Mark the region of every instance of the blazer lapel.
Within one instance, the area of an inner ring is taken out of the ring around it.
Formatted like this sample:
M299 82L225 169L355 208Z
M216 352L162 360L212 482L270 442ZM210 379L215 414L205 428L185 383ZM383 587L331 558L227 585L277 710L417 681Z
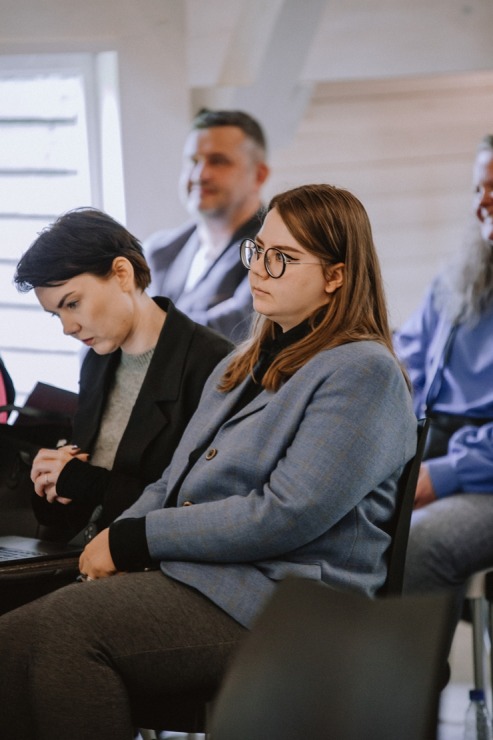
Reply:
M228 393L226 397L222 394L214 397L211 402L203 406L201 414L198 418L196 428L190 442L195 449L200 447L213 438L221 427L236 423L240 420L262 409L268 403L272 396L269 392L263 391L245 406L231 416L232 411L243 391L245 384L249 381L245 380L232 391Z
M198 239L197 230L194 230L176 257L172 264L167 267L165 280L163 286L165 290L165 294L175 300L183 293L185 282L198 246Z
M175 401L179 396L182 373L192 335L188 323L164 299L153 299L168 312L166 321L157 343L152 359L117 452L117 457L122 459L123 463L137 465L146 447L169 421L163 407L166 403Z
M73 441L84 451L91 447L99 429L104 408L108 396L109 388L115 371L115 367L120 361L120 350L106 356L97 358L97 373L89 370L90 382L84 390L85 402L83 406L78 408L75 419L74 426L75 437ZM85 361L91 363L92 357L88 356Z

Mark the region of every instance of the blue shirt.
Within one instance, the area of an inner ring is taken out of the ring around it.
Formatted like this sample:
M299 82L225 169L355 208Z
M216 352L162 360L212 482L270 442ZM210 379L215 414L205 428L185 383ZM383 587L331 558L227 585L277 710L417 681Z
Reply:
M493 306L489 307L476 322L458 324L444 367L436 361L441 357L452 325L436 308L434 298L434 285L428 293L422 306L404 325L394 338L396 352L407 369L413 386L414 406L417 417L423 416L427 408L436 412L482 418L493 418ZM458 492L493 493L493 423L486 423L478 427L470 425L461 428L450 439L447 455L426 461L437 498Z

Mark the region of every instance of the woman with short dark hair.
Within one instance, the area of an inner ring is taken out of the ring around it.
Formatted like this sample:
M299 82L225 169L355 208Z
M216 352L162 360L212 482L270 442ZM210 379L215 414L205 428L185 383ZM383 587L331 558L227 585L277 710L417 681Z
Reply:
M53 527L52 536L70 538L85 526L95 509L99 506L98 527L106 526L138 497L146 485L158 478L169 462L182 433L198 402L205 380L215 366L232 348L232 344L218 334L191 321L166 298L151 298L146 292L150 274L140 243L125 227L103 212L92 208L80 208L64 214L40 234L18 263L14 280L20 292L33 290L44 309L60 319L64 333L80 341L89 348L81 368L79 401L71 443L57 450L42 449L34 460L32 478L35 487L34 508L40 523ZM93 520L90 536L97 528Z

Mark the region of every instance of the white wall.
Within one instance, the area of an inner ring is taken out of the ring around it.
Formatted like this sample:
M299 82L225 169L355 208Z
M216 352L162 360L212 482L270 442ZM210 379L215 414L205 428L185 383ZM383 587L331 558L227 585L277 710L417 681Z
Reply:
M463 74L357 82L321 83L316 87L307 111L291 144L272 153L273 174L267 189L268 194L300 183L325 181L349 189L361 199L369 214L382 264L393 325L398 326L419 303L430 280L442 263L459 248L470 208L471 196L472 161L477 143L484 134L493 132L493 71Z
M184 215L177 193L176 178L180 164L183 139L190 117L190 95L188 87L185 29L185 4L180 0L85 0L82 4L76 0L49 0L18 3L11 0L0 0L0 54L117 51L118 63L125 203L127 226L141 238L164 224L179 221Z

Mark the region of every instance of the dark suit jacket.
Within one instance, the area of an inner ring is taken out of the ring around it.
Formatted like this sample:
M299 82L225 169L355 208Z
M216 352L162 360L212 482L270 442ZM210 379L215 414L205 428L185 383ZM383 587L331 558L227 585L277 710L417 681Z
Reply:
M195 224L189 224L174 232L164 231L158 232L147 239L144 246L152 277L151 293L158 295L167 295L174 301L177 307L198 323L209 326L236 341L244 338L248 332L252 311L252 300L248 279L248 274L240 259L239 248L240 242L247 237L255 237L260 228L263 214L259 211L236 231L229 244L201 278L191 291L184 292L184 287L192 261L198 247L198 241Z
M58 495L73 499L70 505L50 504L36 495L33 504L37 518L43 524L64 528L64 536L71 536L84 527L95 507L100 503L104 506L99 525L105 526L137 499L146 485L158 479L168 464L186 426L198 403L204 383L215 366L233 347L230 342L215 332L192 321L165 298L154 298L158 305L169 312L149 367L126 428L121 439L111 471L74 459L64 467L57 484ZM91 452L95 442L108 395L120 358L120 350L102 357L90 349L86 356L81 370L79 404L74 421L74 442L84 451Z

